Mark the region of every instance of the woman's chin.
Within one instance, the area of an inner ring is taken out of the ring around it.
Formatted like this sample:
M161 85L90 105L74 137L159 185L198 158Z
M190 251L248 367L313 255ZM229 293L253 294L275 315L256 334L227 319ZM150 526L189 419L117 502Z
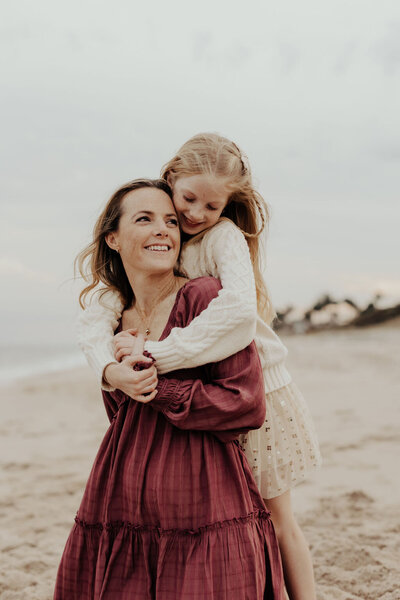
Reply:
M144 256L140 266L142 270L143 269L153 272L164 272L169 270L173 270L177 259L176 254L171 251L167 251L164 255L160 253L159 254L149 255Z

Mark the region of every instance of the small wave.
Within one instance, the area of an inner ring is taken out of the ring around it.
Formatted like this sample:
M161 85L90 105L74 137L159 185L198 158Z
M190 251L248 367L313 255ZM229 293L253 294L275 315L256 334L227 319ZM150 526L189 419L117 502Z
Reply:
M54 347L42 347L38 346L30 347L15 346L13 347L4 347L0 348L0 383L8 383L31 376L60 371L67 370L86 365L86 361L82 353L77 349Z

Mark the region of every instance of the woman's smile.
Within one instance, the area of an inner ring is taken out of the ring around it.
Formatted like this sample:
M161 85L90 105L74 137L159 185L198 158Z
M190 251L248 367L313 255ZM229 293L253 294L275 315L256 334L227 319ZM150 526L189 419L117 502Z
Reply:
M171 250L171 246L166 244L161 244L163 245L158 244L156 245L155 244L151 245L145 246L145 249L149 251L160 253L166 253L170 251Z
M108 243L119 252L129 279L137 271L155 272L159 273L159 269L165 270L172 269L177 260L180 248L180 233L177 216L170 195L159 189L143 188L127 193L122 202L122 213L117 230L109 235Z

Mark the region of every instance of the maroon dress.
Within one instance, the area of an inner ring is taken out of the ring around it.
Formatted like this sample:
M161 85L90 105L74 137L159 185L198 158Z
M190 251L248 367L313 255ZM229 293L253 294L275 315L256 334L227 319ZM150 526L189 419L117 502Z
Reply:
M54 600L254 600L283 598L283 582L279 550L272 523L256 485L246 458L237 441L238 434L261 427L265 416L265 396L262 372L256 348L253 342L249 347L223 361L193 369L181 370L159 377L157 398L148 404L136 402L119 391L103 393L106 409L111 422L96 457L74 525L67 541L58 571ZM180 289L161 339L167 336L173 327L184 327L204 309L222 287L215 278L205 277L190 281Z

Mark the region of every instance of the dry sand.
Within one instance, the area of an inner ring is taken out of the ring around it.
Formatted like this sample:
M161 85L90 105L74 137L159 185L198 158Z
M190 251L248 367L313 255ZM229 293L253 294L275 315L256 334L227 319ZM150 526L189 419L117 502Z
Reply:
M290 337L284 340L289 349L289 369L308 401L318 429L324 460L324 468L296 489L293 496L297 514L311 546L315 567L319 600L398 600L400 596L400 479L398 473L399 449L400 371L399 364L400 320L377 327ZM58 563L82 495L92 462L108 423L96 383L87 368L23 380L1 389L0 459L1 463L0 502L0 596L2 600L51 600Z

